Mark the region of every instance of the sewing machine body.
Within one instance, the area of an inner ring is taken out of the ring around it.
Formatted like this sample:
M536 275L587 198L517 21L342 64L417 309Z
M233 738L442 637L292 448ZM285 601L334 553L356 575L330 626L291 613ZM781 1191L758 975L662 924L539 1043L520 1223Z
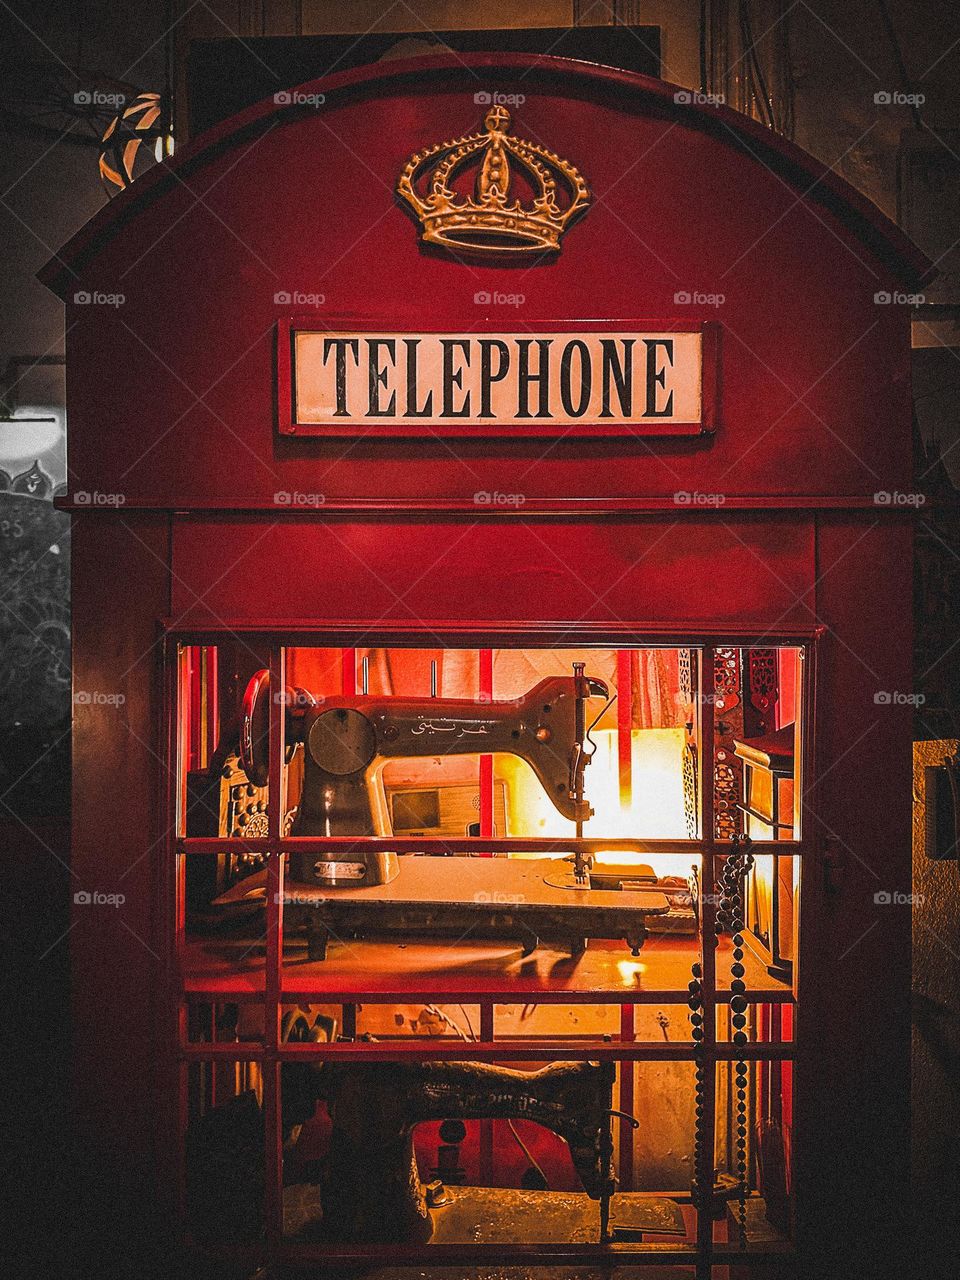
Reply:
M397 698L365 695L318 699L304 690L288 690L288 746L303 745L303 781L292 836L367 836L393 833L381 778L384 765L392 759L506 753L527 761L558 814L580 827L594 812L584 797L584 771L590 759L584 706L588 699L608 696L605 682L585 675L580 664L571 676L545 677L519 699L507 701L456 699ZM293 853L288 877L295 884L358 888L388 883L399 874L399 861L391 852L366 851L354 858L312 853ZM245 696L241 735L241 757L248 777L262 785L266 780L268 677L264 670L252 677Z
M616 1186L611 1133L612 1093L616 1070L612 1065L590 1062L553 1063L531 1073L478 1062L439 1061L424 1063L327 1064L313 1072L319 1097L325 1098L332 1122L329 1153L321 1190L325 1236L331 1239L359 1243L425 1242L433 1235L433 1221L414 1150L413 1135L417 1123L432 1120L524 1119L542 1124L565 1140L586 1193L599 1204L603 1221Z
M400 759L443 759L448 756L509 754L527 762L557 813L574 824L578 836L593 811L585 797L584 774L593 752L585 709L589 700L607 697L606 682L585 675L583 663L574 663L573 676L547 676L516 700L421 699L363 695L319 699L300 688L286 691L288 749L303 746L302 785L291 833L294 837L381 836L393 834L381 775L388 761ZM590 860L576 852L569 875L549 861L404 858L405 872L396 853L378 848L345 854L314 850L291 853L284 901L290 923L305 925L310 960L324 959L329 938L402 930L444 936L492 929L515 940L527 956L544 940L581 955L589 937L622 938L637 956L646 936L646 916L664 914L669 907L663 895L637 886L632 893L619 883L599 888L589 878ZM249 778L265 781L269 723L265 711L270 680L262 670L247 685L241 733L241 757ZM216 899L224 907L262 891L262 876Z

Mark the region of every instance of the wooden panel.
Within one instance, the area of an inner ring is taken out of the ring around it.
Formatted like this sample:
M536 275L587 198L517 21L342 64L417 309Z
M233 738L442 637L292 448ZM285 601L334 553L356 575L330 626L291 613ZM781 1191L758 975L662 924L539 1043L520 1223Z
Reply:
M111 517L92 516L73 523L73 809L71 958L74 972L72 1033L80 1130L91 1167L110 1169L153 1171L156 1116L150 1105L128 1103L132 1085L144 1097L168 1098L170 1083L160 1080L164 1001L168 983L160 925L163 880L157 845L162 712L159 694L156 620L169 606L169 537L166 517L127 514L120 529Z
M810 626L813 620L809 593L814 579L813 536L810 523L784 517L765 520L657 517L641 521L583 525L555 520L473 524L438 520L325 522L300 518L266 525L253 519L180 520L175 525L173 617L184 625L216 625L229 621L375 619L381 624L451 621L561 623L605 623L612 626L670 624L709 628L725 624L743 627Z
M796 1179L804 1189L799 1227L801 1246L843 1256L844 1248L870 1246L874 1258L891 1257L908 1231L909 1070L911 909L875 897L884 892L911 893L911 705L895 695L911 695L912 551L910 528L880 528L877 523L824 520L818 531L818 612L827 630L818 647L818 770L803 788L806 819L830 860L828 870L819 859L804 863L801 898L795 1137ZM865 1171L882 1169L879 1180Z

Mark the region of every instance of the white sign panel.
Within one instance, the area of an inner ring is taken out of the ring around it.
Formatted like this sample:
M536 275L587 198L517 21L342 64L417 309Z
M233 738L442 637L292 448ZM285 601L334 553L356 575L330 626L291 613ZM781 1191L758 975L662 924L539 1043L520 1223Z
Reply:
M364 434L388 427L390 434L564 435L575 434L690 434L710 429L704 394L704 332L700 329L654 331L465 333L421 333L311 330L290 328L291 415L280 429L331 434Z

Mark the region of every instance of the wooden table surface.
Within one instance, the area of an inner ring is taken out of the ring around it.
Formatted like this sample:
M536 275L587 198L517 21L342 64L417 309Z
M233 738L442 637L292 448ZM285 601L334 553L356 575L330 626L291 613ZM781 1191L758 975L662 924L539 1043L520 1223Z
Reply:
M400 874L387 884L353 888L311 885L300 882L288 882L285 899L299 904L344 902L387 907L406 905L475 907L486 909L496 905L522 913L525 907L575 911L585 908L612 908L620 912L635 912L640 915L660 915L670 910L666 895L656 890L605 890L557 887L546 882L546 878L556 879L571 869L568 864L549 859L529 860L522 859L457 857L443 858L408 856L399 859Z

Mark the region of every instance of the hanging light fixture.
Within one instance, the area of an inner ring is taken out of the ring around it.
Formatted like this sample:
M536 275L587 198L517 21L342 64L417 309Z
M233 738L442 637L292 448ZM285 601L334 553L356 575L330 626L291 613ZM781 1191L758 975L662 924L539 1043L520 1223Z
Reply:
M144 92L136 95L108 124L101 141L99 159L100 177L108 194L112 196L125 189L143 171L173 154L174 142L168 111L160 93Z

